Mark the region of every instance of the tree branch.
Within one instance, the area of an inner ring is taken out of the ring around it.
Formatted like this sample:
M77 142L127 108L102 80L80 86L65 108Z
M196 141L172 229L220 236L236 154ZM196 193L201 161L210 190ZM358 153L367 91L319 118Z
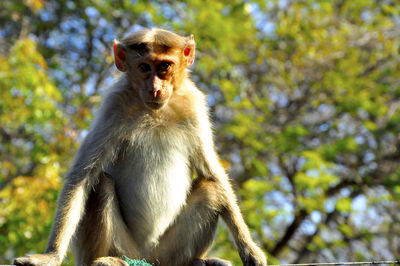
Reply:
M31 176L35 169L37 165L37 163L33 163L24 171L18 170L16 174L6 179L0 183L0 191L1 191L10 183L15 179L20 176Z

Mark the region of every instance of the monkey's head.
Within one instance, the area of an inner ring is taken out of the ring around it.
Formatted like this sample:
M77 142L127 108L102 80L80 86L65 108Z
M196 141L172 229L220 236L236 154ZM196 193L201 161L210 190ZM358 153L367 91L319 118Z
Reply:
M187 72L186 69L192 65L194 61L195 49L195 43L193 35L189 37L183 37L169 31L154 28L152 29L144 29L128 36L119 42L115 40L113 48L116 67L122 72L126 72L133 88L137 91L141 100L145 106L153 110L159 109L165 106L168 102L174 91L179 88Z

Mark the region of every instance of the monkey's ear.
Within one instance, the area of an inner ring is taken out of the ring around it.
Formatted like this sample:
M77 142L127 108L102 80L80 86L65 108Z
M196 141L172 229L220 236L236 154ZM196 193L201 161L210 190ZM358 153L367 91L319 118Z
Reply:
M187 38L186 44L183 50L185 61L185 63L184 61L186 67L190 67L193 63L195 58L195 42L194 37L192 34L191 36Z
M127 71L126 58L126 50L123 44L122 44L118 41L114 39L113 49L115 62L116 67L122 72L126 72Z

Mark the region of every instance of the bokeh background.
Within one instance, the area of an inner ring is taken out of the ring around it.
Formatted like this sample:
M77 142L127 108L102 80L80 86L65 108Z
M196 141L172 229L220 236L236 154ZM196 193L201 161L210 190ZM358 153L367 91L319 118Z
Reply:
M55 210L56 201L64 176L106 90L118 74L113 64L111 42L142 27L161 27L185 35L194 34L197 42L197 57L192 70L192 77L202 91L207 92L219 152L238 192L244 216L256 240L268 255L270 264L287 263L392 259L400 257L400 55L400 0L267 0L263 1L211 0L165 1L105 0L1 0L0 8L0 263L9 263L14 256L44 251ZM236 266L241 264L225 226L221 223L211 254L232 260ZM72 265L70 254L65 264Z

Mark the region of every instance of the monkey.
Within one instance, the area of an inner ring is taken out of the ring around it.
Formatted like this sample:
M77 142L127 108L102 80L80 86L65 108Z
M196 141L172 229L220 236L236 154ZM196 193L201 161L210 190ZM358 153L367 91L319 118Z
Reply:
M206 97L191 80L189 67L194 63L196 45L193 35L187 37L159 28L144 28L118 41L114 41L113 49L116 68L122 73L106 94L89 131L78 150L60 193L53 225L45 253L29 255L14 259L14 265L60 265L71 243L76 265L129 265L120 257L124 255L129 257L168 266L195 265L206 265L223 266L232 264L224 259L206 257L216 232L218 219L222 217L234 238L239 254L244 265L267 266L266 256L253 240L242 215L228 175L220 162L215 146Z

